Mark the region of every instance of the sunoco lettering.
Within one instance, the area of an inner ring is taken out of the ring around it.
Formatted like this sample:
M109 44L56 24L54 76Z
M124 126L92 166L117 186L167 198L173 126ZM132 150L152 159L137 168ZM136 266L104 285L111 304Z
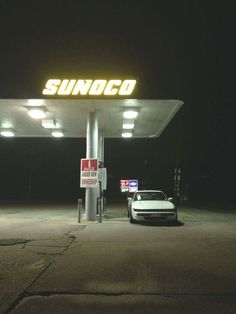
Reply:
M136 84L136 80L94 80L88 79L84 80L80 79L79 80L71 79L62 79L64 80L56 79L49 79L46 84L43 90L43 95L74 95L72 96L81 95L103 95L107 96L116 95L130 95L133 91Z

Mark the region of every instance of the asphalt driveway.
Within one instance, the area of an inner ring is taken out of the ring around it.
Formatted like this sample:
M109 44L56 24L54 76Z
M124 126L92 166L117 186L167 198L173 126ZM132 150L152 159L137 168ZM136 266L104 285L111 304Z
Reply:
M131 225L126 216L126 204L108 204L102 224L94 222L77 224L77 204L5 204L0 206L0 313L142 313L146 311L153 313L236 313L236 215L232 212L218 212L194 208L179 208L179 224L167 226L166 225L144 224Z

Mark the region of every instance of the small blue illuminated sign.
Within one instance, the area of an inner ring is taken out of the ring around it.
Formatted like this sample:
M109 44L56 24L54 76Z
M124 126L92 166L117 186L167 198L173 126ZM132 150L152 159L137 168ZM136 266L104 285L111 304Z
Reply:
M129 180L129 192L136 192L138 189L138 180Z

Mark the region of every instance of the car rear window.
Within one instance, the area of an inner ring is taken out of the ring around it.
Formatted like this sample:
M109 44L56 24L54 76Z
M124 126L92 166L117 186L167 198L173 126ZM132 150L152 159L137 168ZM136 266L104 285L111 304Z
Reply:
M139 192L141 193L136 193L135 198L134 196L134 201L149 200L164 200L166 199L165 195L161 192Z

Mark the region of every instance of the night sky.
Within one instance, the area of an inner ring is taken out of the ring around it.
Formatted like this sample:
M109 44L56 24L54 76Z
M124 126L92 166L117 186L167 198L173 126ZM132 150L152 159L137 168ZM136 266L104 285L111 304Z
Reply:
M42 85L50 77L80 77L84 76L103 77L135 77L138 81L138 87L134 98L174 98L183 100L185 104L161 136L157 139L105 140L105 159L108 170L108 179L109 187L106 197L119 196L119 180L123 178L138 178L145 188L161 188L169 195L173 194L173 172L177 164L182 170L182 189L189 187L189 196L192 200L221 202L226 200L231 202L235 200L235 119L236 115L234 95L235 85L235 52L236 10L235 1L101 1L14 1L0 0L0 98L41 98ZM79 170L80 158L85 157L85 139L10 139L0 138L0 199L61 199L74 200L84 192L79 188Z

